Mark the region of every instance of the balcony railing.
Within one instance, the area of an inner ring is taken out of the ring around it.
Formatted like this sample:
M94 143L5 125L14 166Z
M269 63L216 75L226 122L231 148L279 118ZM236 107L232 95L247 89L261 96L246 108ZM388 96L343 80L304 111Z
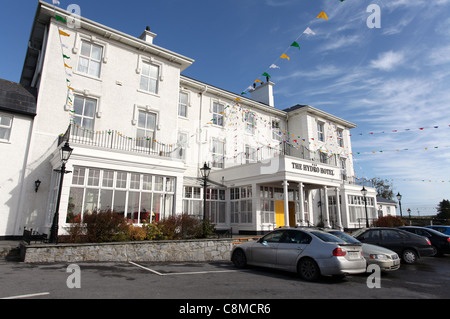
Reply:
M115 130L97 131L93 131L82 128L74 124L71 124L63 135L59 136L59 145L65 142L76 144L86 145L103 149L115 150L122 151L145 154L149 155L167 157L179 158L177 148L174 149L172 144L165 144L157 141L152 137L148 137L136 138L128 137Z

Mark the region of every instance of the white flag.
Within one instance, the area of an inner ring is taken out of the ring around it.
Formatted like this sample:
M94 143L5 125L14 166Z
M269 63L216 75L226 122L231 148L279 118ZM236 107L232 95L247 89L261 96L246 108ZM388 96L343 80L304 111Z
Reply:
M272 64L272 66L271 64L269 68L272 68L279 69L280 67L274 64Z
M56 0L52 0L53 5L60 5L60 1Z
M308 34L315 35L315 32L313 31L308 27L307 28L303 33Z

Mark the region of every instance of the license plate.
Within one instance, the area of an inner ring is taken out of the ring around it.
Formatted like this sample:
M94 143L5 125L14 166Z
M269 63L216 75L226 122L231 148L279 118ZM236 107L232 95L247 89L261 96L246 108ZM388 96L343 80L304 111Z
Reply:
M359 259L360 257L360 253L358 252L350 251L349 254L349 258L352 259Z

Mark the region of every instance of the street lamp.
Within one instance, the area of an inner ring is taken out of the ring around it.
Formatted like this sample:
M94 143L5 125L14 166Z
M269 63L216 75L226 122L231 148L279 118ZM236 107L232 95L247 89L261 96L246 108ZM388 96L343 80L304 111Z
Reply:
M207 184L207 180L210 174L211 169L205 162L203 167L201 168L200 169L201 175L203 179L203 236L206 237L206 202Z
M367 209L367 205L366 196L368 191L366 190L364 186L363 187L361 191L362 194L364 198L365 209L366 221L366 228L369 228L369 222Z
M62 187L63 183L64 175L71 172L66 170L66 165L74 149L70 147L67 141L64 146L60 148L61 164L61 169L56 171L60 172L60 179L58 195L56 205L56 209L53 220L51 228L50 237L50 242L57 244L58 242L59 215L59 210L61 198Z
M396 196L398 200L399 204L400 214L402 219L402 215L401 202L402 196L399 192Z

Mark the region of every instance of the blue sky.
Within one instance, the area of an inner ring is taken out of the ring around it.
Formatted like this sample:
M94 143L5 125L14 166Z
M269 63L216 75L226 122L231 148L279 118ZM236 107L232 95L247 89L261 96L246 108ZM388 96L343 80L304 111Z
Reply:
M60 8L66 8L71 2L80 6L82 16L131 35L139 36L148 24L157 35L155 44L194 59L195 63L182 74L239 94L254 82L264 72L268 72L276 84L274 90L276 107L282 109L298 104L308 104L359 125L352 132L352 141L355 171L358 177L388 179L402 196L403 213L410 207L415 216L418 210L422 215L435 213L434 209L441 200L450 198L450 0L292 0L195 0L191 1L171 0L132 0L124 1L60 0ZM37 5L37 0L3 1L0 16L0 37L2 45L0 64L0 78L19 82L32 23ZM369 28L366 21L373 13L366 10L371 3L380 7L381 28ZM299 36L300 50L289 45ZM328 20L315 18L322 10L327 14ZM316 35L302 34L307 27L314 31ZM284 52L290 57L289 61L278 58ZM268 69L273 62L281 68Z

